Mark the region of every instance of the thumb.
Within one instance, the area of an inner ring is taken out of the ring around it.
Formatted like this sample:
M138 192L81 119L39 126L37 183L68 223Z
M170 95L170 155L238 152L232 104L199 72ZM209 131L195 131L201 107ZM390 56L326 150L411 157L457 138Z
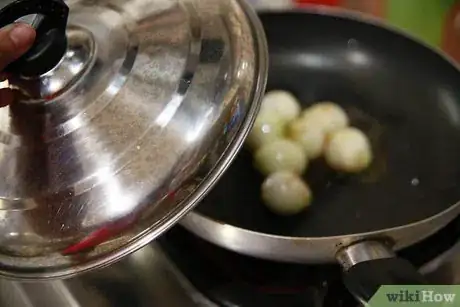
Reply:
M13 24L2 29L0 29L0 72L6 66L13 61L21 56L32 46L35 39L36 34L34 28L26 24L22 23L16 23L18 24Z

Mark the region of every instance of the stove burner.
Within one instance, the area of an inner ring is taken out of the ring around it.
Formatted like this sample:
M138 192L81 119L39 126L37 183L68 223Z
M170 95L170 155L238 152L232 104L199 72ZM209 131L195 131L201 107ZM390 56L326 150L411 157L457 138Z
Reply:
M354 307L359 305L344 287L341 280L341 268L336 264L324 265L306 265L275 262L248 257L225 250L200 239L179 226L174 228L159 239L159 243L167 254L198 291L219 306L226 307L255 307L260 306L267 307L276 306L295 307L299 306L324 307ZM460 235L460 217L435 235L415 245L400 252L400 255L420 267L449 249L457 242Z

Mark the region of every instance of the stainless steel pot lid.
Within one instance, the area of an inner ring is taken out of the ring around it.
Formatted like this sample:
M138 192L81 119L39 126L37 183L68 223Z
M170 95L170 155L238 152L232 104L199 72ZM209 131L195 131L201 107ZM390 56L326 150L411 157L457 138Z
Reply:
M64 277L108 265L148 243L163 232L197 204L228 166L244 140L258 110L260 98L264 90L267 66L267 52L263 31L255 14L241 0L74 0L66 2L70 9L65 37L60 31L67 18L66 5L60 0L19 0L0 10L0 22L3 26L26 14L40 13L36 19L39 46L8 68L12 75L7 84L23 93L21 100L0 110L0 233L0 274L9 277L32 279Z

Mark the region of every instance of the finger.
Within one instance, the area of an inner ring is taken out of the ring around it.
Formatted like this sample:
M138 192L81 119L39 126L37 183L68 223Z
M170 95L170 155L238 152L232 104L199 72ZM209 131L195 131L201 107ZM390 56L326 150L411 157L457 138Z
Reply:
M0 89L0 108L3 107L4 107L12 103L14 99L14 93L11 89L5 88L4 89Z
M1 70L10 63L22 55L32 46L35 39L36 34L34 29L29 25L22 23L18 23L9 26L0 30L0 70Z

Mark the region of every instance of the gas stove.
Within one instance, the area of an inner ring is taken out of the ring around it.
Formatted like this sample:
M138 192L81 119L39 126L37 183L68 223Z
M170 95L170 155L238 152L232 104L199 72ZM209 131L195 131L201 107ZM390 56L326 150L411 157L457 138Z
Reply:
M239 307L276 306L295 307L300 306L323 307L358 306L342 285L340 268L336 265L321 265L313 266L270 262L239 255L222 249L201 240L180 227L176 226L155 242L110 267L69 280L40 283L23 283L4 280L0 280L0 306L75 307L79 306L92 307L144 307L191 307L198 306ZM438 233L422 242L399 253L416 264L433 284L460 284L460 217Z

